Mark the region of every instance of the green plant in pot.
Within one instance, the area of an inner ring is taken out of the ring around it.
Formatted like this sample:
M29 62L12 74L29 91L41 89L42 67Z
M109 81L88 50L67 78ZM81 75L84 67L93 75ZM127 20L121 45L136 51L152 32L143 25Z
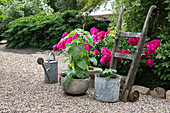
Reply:
M103 71L100 70L98 76L100 77L104 77L108 79L111 78L115 78L116 77L115 73L118 72L114 69L106 69Z
M99 71L99 73L95 74L95 85L94 98L97 100L105 102L113 102L118 101L119 97L120 83L121 77L115 74L117 71L113 69L106 69L103 71Z
M88 65L90 61L93 62L94 62L94 58L90 58L89 56L89 52L86 50L86 46L93 46L93 39L89 32L85 31L81 30L83 29L78 29L68 33L64 33L62 38L59 43L53 46L53 50L56 51L60 50L62 48L61 53L68 53L68 59L70 64L69 64L67 69L63 70L62 73L66 73L66 75L62 81L62 85L66 93L73 94L82 94L86 92L88 88L88 83L90 78L88 72Z

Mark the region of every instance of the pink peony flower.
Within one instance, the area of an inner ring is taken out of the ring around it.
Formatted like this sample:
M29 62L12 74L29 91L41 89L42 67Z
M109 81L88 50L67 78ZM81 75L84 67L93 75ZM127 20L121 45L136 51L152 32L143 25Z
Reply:
M139 29L139 26L137 26L137 29Z
M87 44L86 49L89 53L87 54L90 54L90 45L88 45Z
M103 56L100 60L100 63L101 61L102 65L106 65L106 61L108 61L108 64L111 60L111 55L109 54L107 54Z
M145 63L149 66L151 67L151 66L154 61L152 59L148 59Z
M106 53L104 56L104 57L106 61L110 61L111 59L111 54L110 53Z
M103 47L101 50L102 55L104 55L108 53L111 54L111 52L106 48L108 47Z
M75 37L78 38L77 32L76 34L75 32Z
M108 30L105 34L105 35L109 34L110 30Z
M72 36L72 39L76 39L76 37L74 36Z
M63 38L69 34L66 32L62 35L62 39Z
M100 31L98 30L94 27L90 29L91 34L94 35L92 34L96 34Z
M146 42L144 46L146 47L144 48L148 48L150 45L150 44L148 41L147 44Z
M128 49L126 49L122 51L122 53L129 54L130 53Z
M69 37L66 41L68 42L65 42L71 44L72 38L73 37Z
M61 41L63 42L59 42L58 45L59 50L61 47L62 50L66 48L66 44L65 46L66 42L67 41Z
M137 46L139 41L139 38L130 38L128 41L130 45L135 46Z
M155 51L157 47L153 44L150 44L147 49L147 50L149 54L154 54L152 53L156 54Z
M104 55L100 60L100 62L105 65L106 65L106 61L108 61L108 65L111 65L109 63L111 60L111 56L112 58L111 52L106 48L108 47L104 47L101 49L101 53Z
M111 59L108 63L108 64L110 68Z
M107 27L108 30L110 27Z
M123 53L122 52L119 48L118 51L119 53Z
M143 52L146 54L144 55L142 55L141 58L142 59L144 60L148 55L148 52L147 51Z
M158 39L154 39L156 40L152 40L151 43L152 44L153 44L157 47L161 46L160 45L160 40Z
M83 44L83 45L85 49L85 44Z
M59 49L57 44L56 43L53 47L54 52L55 51L58 51Z
M100 61L102 65L106 65L106 61L104 57L104 55L100 60Z
M98 40L103 40L105 35L105 31L101 31L98 35Z
M98 53L98 50L96 48L93 52L93 54L95 57Z

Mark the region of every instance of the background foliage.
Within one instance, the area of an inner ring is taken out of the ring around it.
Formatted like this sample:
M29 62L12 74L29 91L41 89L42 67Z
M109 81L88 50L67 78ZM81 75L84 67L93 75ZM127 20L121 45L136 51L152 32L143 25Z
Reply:
M135 83L138 84L144 85L149 87L152 88L159 86L166 87L164 88L169 89L170 83L169 67L170 65L169 58L170 60L169 51L170 53L169 46L169 30L170 32L168 25L169 27L170 15L170 1L168 0L114 0L113 5L113 15L110 19L112 20L111 28L112 26L113 28L117 25L117 21L119 16L119 12L121 8L122 7L126 7L126 12L125 10L123 18L122 27L123 31L130 32L137 32L137 31L136 27L139 26L139 28L138 32L141 32L148 11L151 5L156 5L157 9L152 12L152 15L150 20L148 32L147 36L148 36L146 41L150 41L154 39L161 39L161 44L159 52L158 50L156 56L152 57L154 60L153 66L150 68L145 65L141 65L143 64L141 62L138 69L137 77ZM101 5L101 3L108 1L106 0L89 0L83 9L83 11L87 11L87 10L91 11L95 7ZM127 75L130 65L130 61L122 61L118 66L118 72L124 75ZM120 48L122 48L127 49L124 44L126 44L122 42L122 44L120 44ZM81 1L85 1L83 0L78 0Z
M2 2L5 3L5 4L0 5L0 10L1 8L0 12L3 11L3 18L1 18L1 16L0 17L1 19L0 24L0 30L1 28L0 34L1 34L6 30L8 29L8 23L12 21L21 17L26 17L32 15L38 14L39 13L43 13L43 12L47 14L51 14L53 11L53 9L49 6L48 6L46 1L42 0L10 0L7 2ZM0 37L0 41L2 38L3 37Z
M87 1L87 0L82 1L84 2L78 3L77 0L61 0L57 1L49 0L48 4L51 6L53 7L51 8L53 8L55 12L63 12L67 10L78 10L82 9Z
M126 7L126 11L124 13L123 20L123 30L126 31L133 32L137 32L137 31L136 27L139 26L139 32L141 32L148 11L151 5L156 5L157 9L153 11L150 21L149 26L147 37L147 41L149 41L155 39L161 39L161 45L160 50L156 52L159 53L155 56L150 58L155 60L154 61L153 67L150 68L145 66L141 63L139 66L136 80L136 84L139 84L147 86L151 88L153 88L157 86L161 86L167 88L167 90L170 84L169 79L170 81L169 68L170 64L169 59L169 51L168 46L169 48L169 41L166 39L169 39L169 35L167 33L169 32L169 28L167 27L169 24L169 19L170 15L169 10L169 1L165 0L149 0L151 1L145 0L116 0L113 4L115 12L118 12L113 14L114 17L118 17L119 12L121 7L125 6ZM122 62L118 69L120 73L127 73L128 69L128 63L124 62ZM113 18L113 25L116 25L117 21L116 22L117 18ZM123 46L123 45L124 44L120 45Z
M75 15L78 15L79 11L71 10L70 11L66 11L63 13L56 13L49 15L43 13L27 17L23 17L9 23L9 29L2 34L3 38L5 38L8 42L7 41L9 47L16 48L24 48L29 47L47 49L52 49L52 46L60 41L61 38L63 33L65 32L69 32L75 29L76 28L83 28L83 24L85 24L85 30L89 30L92 27L96 25L97 25L98 29L107 29L109 22L106 22L95 20L91 17L89 16L87 16L85 20L84 17L80 16L80 17Z

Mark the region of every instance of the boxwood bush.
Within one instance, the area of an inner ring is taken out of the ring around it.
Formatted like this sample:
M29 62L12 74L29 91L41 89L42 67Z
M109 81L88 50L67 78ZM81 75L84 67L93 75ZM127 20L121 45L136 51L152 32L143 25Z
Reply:
M108 26L109 22L108 21L104 21L94 20L91 16L87 16L85 20L84 17L80 16L75 16L78 15L79 11L71 10L69 10L62 13L56 13L49 15L42 13L35 15L27 17L23 17L9 23L9 29L2 34L1 36L5 39L7 40L7 46L11 47L12 48L26 48L30 47L34 48L51 49L53 45L57 43L61 38L63 33L65 32L69 32L75 29L76 28L82 28L84 23L85 23L85 30L91 30L89 29L95 26L100 30L106 30Z

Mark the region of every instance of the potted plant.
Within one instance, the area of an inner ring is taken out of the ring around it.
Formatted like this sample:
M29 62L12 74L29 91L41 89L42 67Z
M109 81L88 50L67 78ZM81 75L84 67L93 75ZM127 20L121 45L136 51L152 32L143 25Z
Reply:
M99 72L97 71L102 71L102 68L90 66L88 66L88 72L90 77L89 86L90 88L94 88L94 86L95 74Z
M121 78L121 77L115 74L117 71L113 69L106 69L103 71L99 71L99 73L95 74L95 85L94 98L97 100L105 102L113 102L118 101L119 97L120 84Z
M69 94L75 95L79 94L83 94L87 91L90 78L88 72L88 65L90 61L93 62L94 62L94 58L90 58L89 56L89 52L86 50L86 46L93 46L93 39L89 32L85 31L82 30L82 29L78 29L68 33L64 33L62 38L59 43L53 46L53 50L56 51L61 50L61 53L68 53L68 59L70 63L68 66L68 68L62 71L62 73L66 73L66 76L62 78L62 85L65 92Z

